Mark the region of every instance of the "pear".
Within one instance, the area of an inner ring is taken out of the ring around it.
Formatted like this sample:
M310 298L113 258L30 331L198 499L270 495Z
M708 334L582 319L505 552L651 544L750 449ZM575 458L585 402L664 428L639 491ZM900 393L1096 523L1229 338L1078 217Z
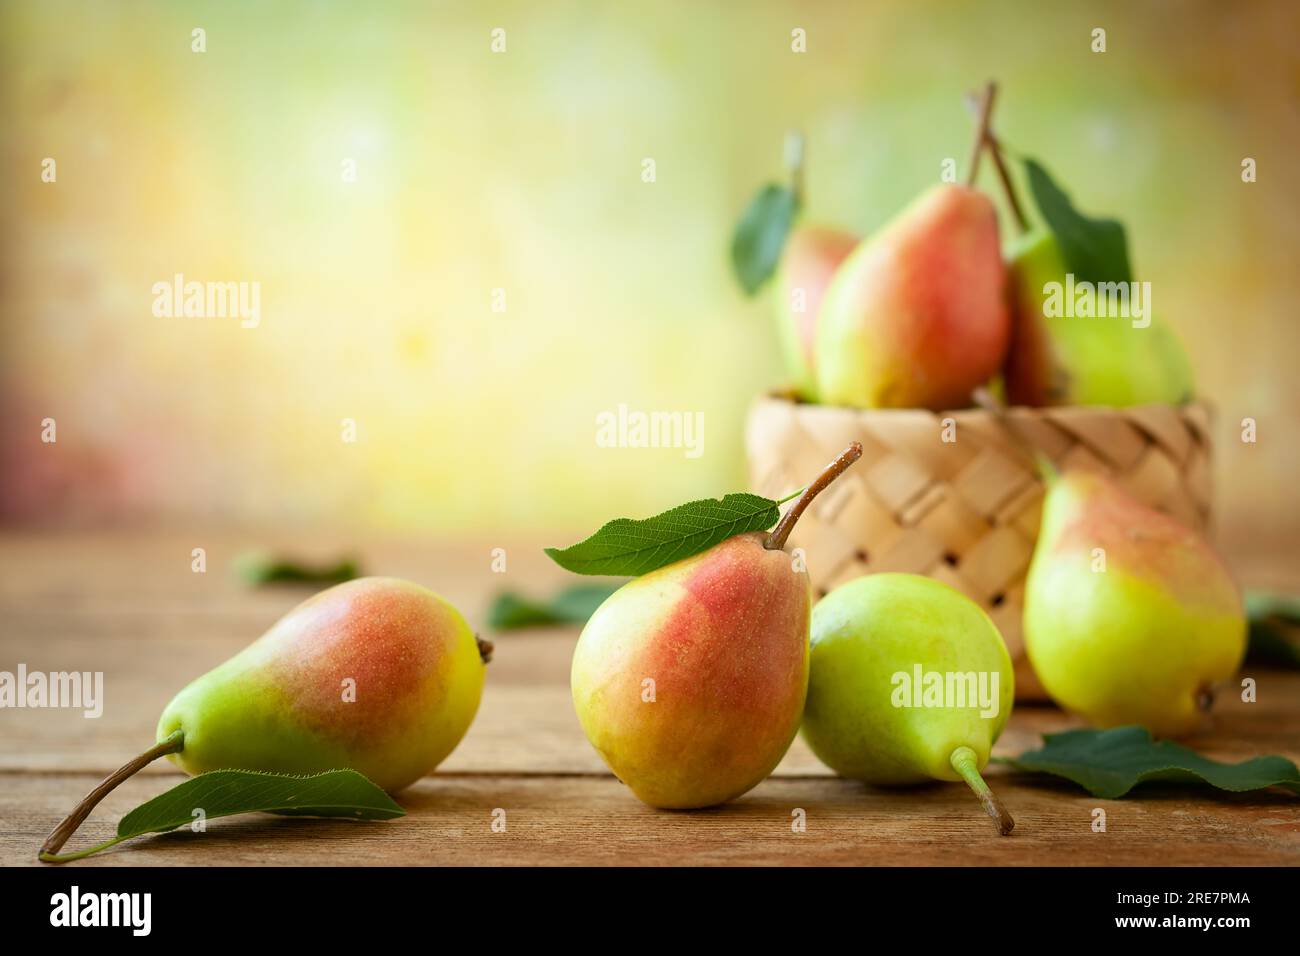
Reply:
M1201 536L1167 516L1139 504L1108 479L1091 473L1070 472L1050 479L1038 541L1027 576L1024 595L1024 635L1028 656L1045 689L1057 703L1102 727L1140 723L1158 736L1181 736L1197 728L1212 697L1212 685L1233 676L1245 653L1247 628L1240 596L1225 566Z
M796 394L805 401L815 401L814 351L818 316L824 294L837 268L858 244L858 238L850 233L829 227L802 226L792 232L783 253L775 284L775 311L783 360Z
M1092 317L1059 314L1063 309L1047 310L1050 283L1064 289L1067 271L1058 240L1050 231L1039 229L1017 238L1009 247L1008 293L1012 317L1012 334L1004 373L1006 393L1010 403L1034 406L1074 404L1122 407L1146 403L1183 403L1193 394L1192 374L1184 349L1172 330L1149 312L1134 325L1134 319L1114 316Z
M880 573L854 579L834 589L817 604L812 617L810 681L802 729L803 737L817 757L842 776L878 785L905 785L929 780L964 781L976 792L1001 833L1008 834L1015 824L980 776L1014 705L1014 674L1010 657L999 631L985 612L965 595L933 579L905 573Z
M151 762L165 755L191 774L227 769L306 775L338 769L354 769L388 792L398 791L433 769L460 742L476 713L492 645L478 640L454 606L423 587L397 579L372 577L349 581L322 592L297 606L242 652L183 688L165 709L157 728L157 743L102 781L50 832L38 855L43 862L60 863L86 856L108 845L60 856L59 850L106 795Z
M985 194L963 185L946 184L932 187L875 236L859 245L842 263L825 294L817 321L814 370L820 402L866 408L889 407L924 407L937 410L967 405L971 391L995 375L1003 362L1009 335L1009 320L1004 298L1004 274L995 209Z
M808 623L812 601L807 571L794 571L789 553L765 548L761 532L729 538L710 550L635 579L606 600L584 628L573 659L571 681L574 704L585 733L612 771L643 801L655 807L679 809L712 806L743 794L769 775L786 752L798 728L808 677Z
M484 681L487 644L480 645L461 614L448 602L423 587L398 579L373 577L354 580L325 590L298 605L247 648L182 689L164 710L156 732L160 744L178 730L183 734L181 749L168 757L190 774L230 768L304 775L342 767L357 770L385 790L397 791L434 769L457 746L477 713Z
M770 534L750 533L729 537L709 549L633 579L609 597L588 621L575 648L571 674L572 699L585 734L615 775L645 803L665 810L714 806L744 794L769 775L783 757L798 730L808 681L811 586L802 557L785 551L787 535L810 500L862 454L855 442L805 491Z

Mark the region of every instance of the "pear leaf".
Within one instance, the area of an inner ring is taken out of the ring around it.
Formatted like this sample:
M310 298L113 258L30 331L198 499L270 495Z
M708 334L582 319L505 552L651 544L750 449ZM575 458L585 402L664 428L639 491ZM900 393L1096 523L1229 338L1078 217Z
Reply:
M337 584L356 578L360 573L357 562L350 558L344 558L332 563L313 565L291 558L275 556L258 552L248 552L237 557L234 563L236 574L247 584L257 586L273 583Z
M565 549L547 548L544 552L561 566L574 573L594 575L637 576L706 550L734 535L770 529L779 519L779 502L749 493L734 493L719 499L705 499L687 503L646 519L619 518L608 522L588 538Z
M1067 270L1073 274L1076 281L1101 282L1131 282L1131 271L1124 227L1118 220L1087 217L1075 209L1069 197L1054 181L1043 166L1026 156L1023 160L1031 194L1042 218L1058 241Z
M753 296L775 271L798 210L798 198L792 187L770 184L761 189L746 208L734 232L731 248L731 257L735 275L747 295Z
M1262 756L1231 764L1209 759L1186 747L1167 741L1154 741L1145 727L1126 726L1107 730L1080 729L1044 736L1045 747L1013 758L994 758L1024 772L1050 774L1072 780L1097 797L1111 799L1121 798L1141 782L1157 781L1210 786L1225 791L1240 792L1280 786L1300 795L1300 770L1292 761L1280 756Z
M568 587L549 600L535 601L511 592L503 592L495 598L489 610L489 627L498 632L522 628L585 623L600 605L621 586L621 583L579 584Z
M1261 592L1248 592L1245 596L1245 607L1249 623L1248 659L1254 662L1295 667L1300 666L1300 598Z
M63 862L91 855L132 837L171 830L193 823L201 810L203 820L251 812L272 812L281 814L371 820L387 820L405 815L405 811L381 789L356 770L340 769L307 776L294 776L243 770L221 770L200 774L185 781L127 813L118 824L116 837L99 845L75 853L41 856L48 862Z

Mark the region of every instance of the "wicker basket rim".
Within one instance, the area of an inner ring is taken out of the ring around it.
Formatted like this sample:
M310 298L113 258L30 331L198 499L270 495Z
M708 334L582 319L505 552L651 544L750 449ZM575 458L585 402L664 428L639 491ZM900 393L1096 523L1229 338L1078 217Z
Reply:
M915 416L919 413L936 417L958 415L991 417L992 413L975 405L938 411L922 407L892 408L861 408L843 405L831 405L800 400L790 393L778 390L762 393L756 399L755 404L767 403L791 406L795 408L822 413L835 413L889 417ZM1054 414L1074 414L1085 412L1101 415L1109 413L1119 415L1130 414L1133 410L1146 408L1173 409L1183 415L1195 409L1213 417L1216 407L1210 400L1199 397L1181 404L1161 403L1143 403L1130 406L1084 405L1036 406L1017 405L1007 406L1007 412L1019 415L1050 416Z

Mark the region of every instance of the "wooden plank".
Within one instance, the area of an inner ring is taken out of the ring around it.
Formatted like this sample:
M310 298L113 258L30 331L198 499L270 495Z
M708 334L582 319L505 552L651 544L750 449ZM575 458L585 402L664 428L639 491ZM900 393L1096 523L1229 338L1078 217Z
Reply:
M207 833L179 832L139 838L75 865L555 865L559 864L678 865L758 864L821 865L977 865L1300 864L1300 829L1293 796L1277 795L1189 800L1175 791L1136 800L1100 801L1069 788L1031 788L999 780L998 791L1018 820L1013 836L998 837L972 795L959 783L885 792L833 778L772 778L733 804L705 811L671 812L648 809L611 777L465 776L439 774L420 782L399 798L410 815L387 823L295 820L259 815L209 821ZM95 778L82 775L21 775L0 777L0 865L29 864L48 831ZM136 777L111 796L71 845L79 848L110 837L118 816L158 792L163 780ZM1107 832L1092 831L1093 809L1106 810ZM505 810L506 832L492 832L493 810ZM796 809L806 811L806 833L792 831Z
M0 755L0 770L79 771L107 773L153 743L158 715L174 693L191 679L230 656L247 643L240 628L216 635L202 617L190 617L181 625L165 625L191 635L186 639L149 633L153 617L139 617L125 629L137 637L120 641L107 636L107 630L125 623L116 618L101 626L92 615L44 616L40 627L19 615L8 619L18 636L7 636L3 646L10 669L18 660L37 670L104 670L106 709L99 719L87 719L77 710L7 710L0 713L4 731ZM586 741L574 714L568 688L568 671L576 630L553 633L535 631L499 635L480 712L465 740L443 766L448 771L486 773L594 773L604 767ZM1220 697L1210 731L1192 740L1198 748L1227 757L1243 757L1263 752L1280 753L1300 760L1300 674L1263 670L1250 673L1258 682L1259 702L1248 705L1231 693ZM996 752L1012 755L1037 744L1039 735L1078 725L1055 708L1018 706ZM828 773L798 740L777 772L806 774Z
M1294 798L1272 793L1229 796L1160 789L1120 801L1098 801L1067 784L1032 786L995 768L996 787L1019 821L1016 837L1000 842L960 784L880 792L837 779L797 740L774 777L732 806L696 813L661 813L644 807L607 772L581 732L568 695L568 670L577 628L490 635L498 644L478 718L467 737L439 771L401 796L411 816L389 824L361 825L256 817L212 822L208 833L146 838L99 858L113 864L386 863L526 864L531 863L816 863L1233 863L1300 862L1300 827ZM227 533L208 535L0 535L0 669L103 670L107 681L104 716L94 721L67 710L0 710L0 864L27 863L49 829L99 778L150 744L159 711L182 685L246 645L311 589L246 589L231 578L225 566L249 539ZM455 601L480 628L492 593L503 586L543 595L567 580L530 541L508 546L509 573L490 573L490 546L480 543L377 542L361 552L368 569L425 581ZM1210 755L1233 759L1269 752L1300 759L1300 674L1249 670L1258 683L1258 703L1223 694L1209 730L1188 742ZM162 761L110 797L76 840L81 846L108 836L118 816L181 778ZM1036 746L1042 735L1077 723L1052 707L1018 707L996 751L1011 755ZM334 542L294 540L296 552L326 558L343 550ZM190 572L190 547L208 548L208 574ZM799 807L809 814L806 834L790 831L791 812ZM506 809L507 833L491 832L491 810ZM1108 813L1108 832L1092 833L1092 808ZM1278 579L1277 563L1256 557L1249 566Z

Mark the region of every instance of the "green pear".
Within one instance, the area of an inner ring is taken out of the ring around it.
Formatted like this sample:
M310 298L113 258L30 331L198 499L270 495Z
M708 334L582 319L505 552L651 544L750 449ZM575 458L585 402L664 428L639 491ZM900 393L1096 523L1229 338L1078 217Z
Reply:
M1140 723L1158 736L1181 736L1197 728L1212 696L1212 685L1234 675L1245 653L1247 628L1240 596L1224 564L1201 536L1165 515L1139 504L1107 478L1082 471L1050 478L1038 541L1026 580L1024 598L1024 635L1028 656L1045 689L1057 703L1102 727Z
M1008 290L1012 319L1012 333L1004 373L1006 393L1010 403L1034 406L1074 404L1122 407L1147 403L1184 403L1193 395L1192 375L1186 355L1173 330L1148 312L1139 320L1116 316L1092 317L1063 314L1067 271L1058 240L1049 230L1035 230L1016 239L1009 249Z
M1014 674L1009 654L997 627L979 606L955 589L932 579L913 574L881 573L854 579L834 589L816 604L812 617L810 682L801 732L816 756L840 775L878 785L904 785L930 780L965 781L972 787L1004 835L1015 825L979 775L1011 713L1014 696Z
M157 727L160 744L178 730L183 733L182 748L168 757L190 774L230 768L304 775L339 768L355 769L387 791L397 791L434 769L455 748L470 726L480 703L488 645L479 643L459 611L432 591L403 580L370 577L354 580L323 591L294 608L247 648L182 689L165 709Z
M873 237L860 244L839 267L822 301L817 321L814 370L820 402L858 407L920 407L939 409L966 406L973 389L991 379L1001 367L1009 338L1009 321L1004 298L1004 274L995 209L985 194L965 186L946 184L929 189Z
M829 227L805 226L794 229L783 252L775 284L775 311L783 360L796 394L806 401L815 401L814 351L818 318L823 298L837 268L858 244L857 236Z

